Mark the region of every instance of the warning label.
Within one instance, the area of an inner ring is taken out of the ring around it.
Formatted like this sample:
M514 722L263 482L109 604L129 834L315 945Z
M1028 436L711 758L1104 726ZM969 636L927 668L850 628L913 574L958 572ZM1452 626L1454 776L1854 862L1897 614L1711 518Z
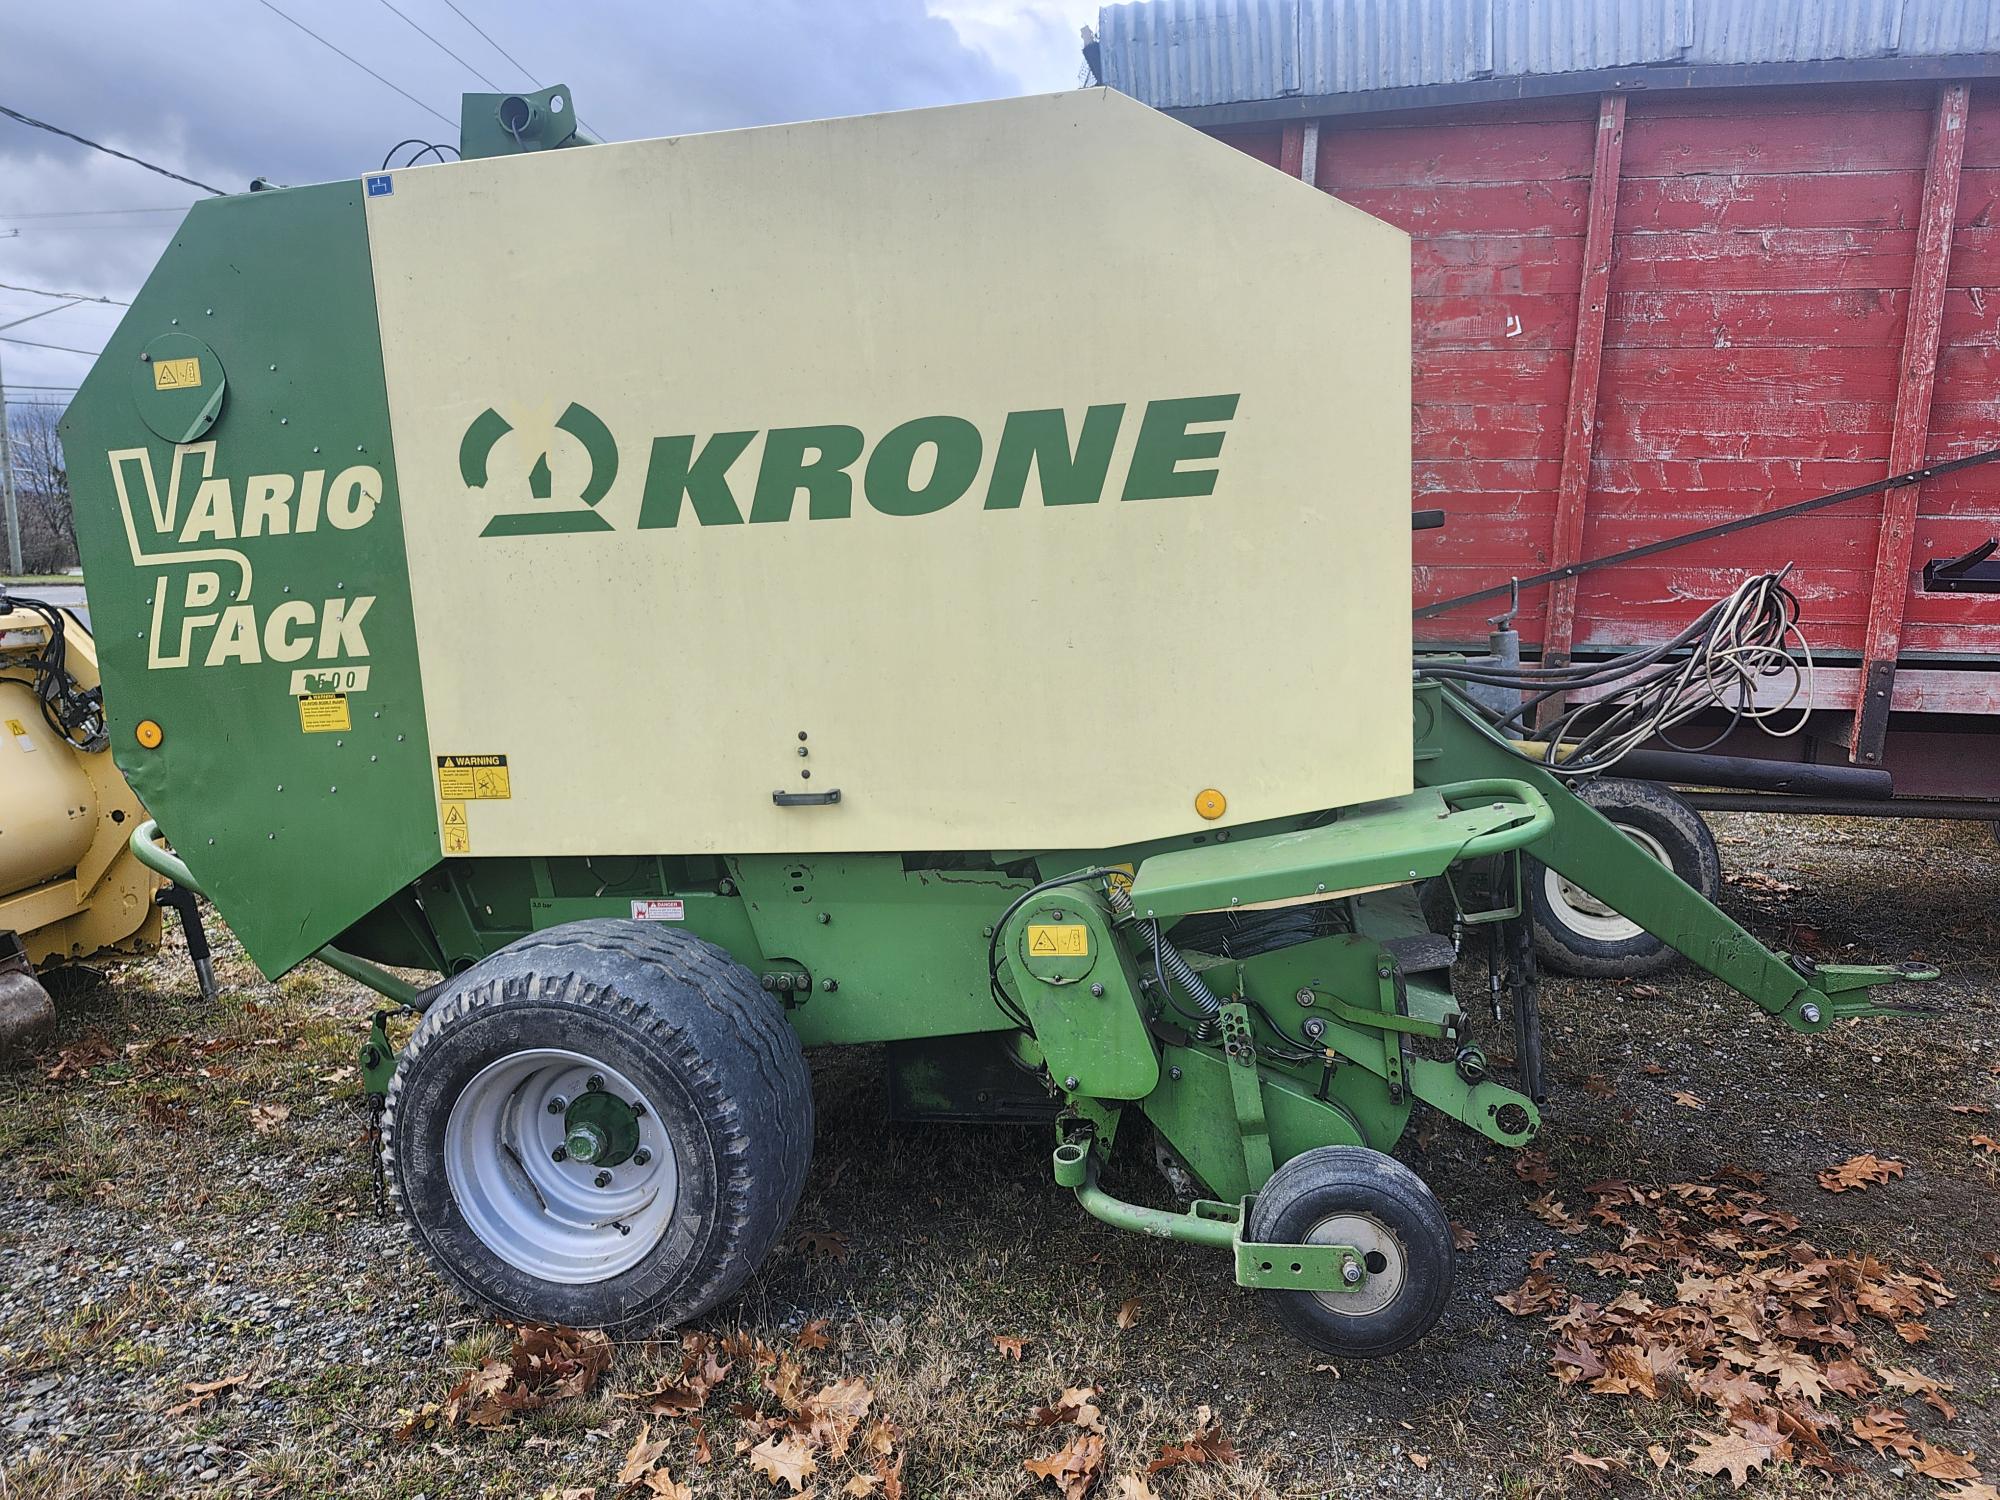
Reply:
M198 356L154 361L153 366L154 383L156 390L174 390L198 388L203 383Z
M463 802L458 801L443 801L441 807L442 848L446 854L467 854L471 852L468 826Z
M347 696L342 693L303 694L298 700L301 728L304 733L317 733L352 730Z
M511 789L507 756L503 754L488 755L456 755L436 757L439 798L443 801L482 800L511 800Z
M32 753L39 749L29 734L26 724L19 719L9 718L4 721L9 734L23 752Z
M631 901L631 919L638 921L679 922L685 920L685 902L679 899L651 898L647 899L635 899Z
M1087 957L1089 953L1089 929L1081 924L1032 924L1028 927L1027 938L1029 955L1043 957Z

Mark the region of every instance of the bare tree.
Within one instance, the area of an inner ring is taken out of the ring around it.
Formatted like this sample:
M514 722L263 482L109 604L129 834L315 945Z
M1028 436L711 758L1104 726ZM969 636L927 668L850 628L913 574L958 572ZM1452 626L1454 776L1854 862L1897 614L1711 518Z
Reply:
M58 426L64 408L49 400L7 404L15 485L20 505L24 571L31 573L55 573L78 565L72 500Z

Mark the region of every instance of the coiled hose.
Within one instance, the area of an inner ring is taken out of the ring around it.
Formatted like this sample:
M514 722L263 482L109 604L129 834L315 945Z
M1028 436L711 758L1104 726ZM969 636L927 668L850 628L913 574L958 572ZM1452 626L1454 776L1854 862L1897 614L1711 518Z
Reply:
M1153 958L1164 982L1178 983L1194 1003L1199 1013L1193 1034L1198 1041L1212 1040L1221 1004L1199 973L1164 939L1158 921L1149 923L1148 933ZM1135 915L1129 891L1113 880L1107 883L1106 897L1115 912L1125 916ZM1171 1002L1170 991L1164 998Z

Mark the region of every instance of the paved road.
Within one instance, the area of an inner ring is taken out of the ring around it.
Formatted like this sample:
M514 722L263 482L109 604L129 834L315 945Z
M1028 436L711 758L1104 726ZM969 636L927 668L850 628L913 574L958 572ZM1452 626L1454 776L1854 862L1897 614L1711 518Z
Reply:
M84 586L80 583L51 584L27 583L13 587L19 593L77 613L89 629L89 616Z

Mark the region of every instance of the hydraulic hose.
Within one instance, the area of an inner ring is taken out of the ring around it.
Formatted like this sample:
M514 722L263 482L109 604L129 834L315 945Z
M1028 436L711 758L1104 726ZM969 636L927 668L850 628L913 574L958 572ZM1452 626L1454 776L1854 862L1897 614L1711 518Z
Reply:
M1154 922L1148 931L1153 958L1165 979L1180 986L1194 1003L1201 1016L1194 1033L1198 1040L1210 1040L1222 1005L1199 973L1166 941L1158 923ZM1134 910L1129 892L1116 882L1110 882L1106 892L1109 903L1120 915L1133 916Z

